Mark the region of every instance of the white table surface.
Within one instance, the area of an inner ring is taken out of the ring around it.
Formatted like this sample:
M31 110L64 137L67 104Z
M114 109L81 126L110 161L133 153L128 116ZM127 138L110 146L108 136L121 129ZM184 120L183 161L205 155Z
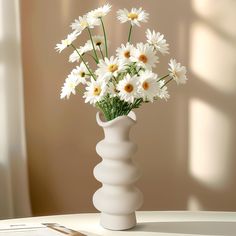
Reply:
M205 236L213 235L236 236L236 212L201 212L179 211L144 211L142 212L137 212L137 219L138 223L135 228L125 231L111 231L103 229L99 224L99 214L95 213L81 214L48 216L42 217L24 218L5 220L0 220L0 228L3 228L9 225L15 224L32 223L57 223L72 229L80 231L85 234L93 236L100 235L134 235L138 236L153 235L163 236L170 235L176 236L207 235Z

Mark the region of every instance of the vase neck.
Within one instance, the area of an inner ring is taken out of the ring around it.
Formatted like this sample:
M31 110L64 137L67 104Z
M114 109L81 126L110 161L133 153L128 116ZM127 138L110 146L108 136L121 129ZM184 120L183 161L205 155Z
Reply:
M124 142L129 140L129 135L131 127L136 123L136 117L134 113L132 113L127 116L122 116L118 117L113 120L109 121L102 121L100 112L97 115L97 120L98 124L102 127L104 131L105 139L108 142L119 142L124 141Z
M129 135L131 127L132 126L126 126L118 125L114 127L109 127L103 128L105 137L105 140L108 142L115 142L128 141L129 139Z

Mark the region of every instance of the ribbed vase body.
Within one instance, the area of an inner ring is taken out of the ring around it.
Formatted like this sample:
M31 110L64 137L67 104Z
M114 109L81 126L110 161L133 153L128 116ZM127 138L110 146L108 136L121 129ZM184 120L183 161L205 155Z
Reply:
M112 230L123 230L131 228L136 225L136 219L135 212L142 204L143 200L142 193L133 184L139 179L140 175L139 169L133 160L133 156L137 149L137 145L130 141L129 135L131 127L136 123L136 115L132 112L127 116L122 116L107 122L103 122L101 118L101 113L97 113L97 123L103 128L105 137L97 144L96 149L97 153L103 159L94 169L94 175L96 179L102 183L102 187L95 192L93 199L94 206L101 212L101 217L100 222L103 227Z

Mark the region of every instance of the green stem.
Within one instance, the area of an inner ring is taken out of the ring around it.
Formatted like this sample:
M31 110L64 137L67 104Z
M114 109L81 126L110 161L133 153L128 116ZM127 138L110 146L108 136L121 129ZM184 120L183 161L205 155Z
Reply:
M132 29L132 23L130 26L128 38L128 42L130 42Z
M168 74L164 76L163 76L159 79L156 81L158 82L164 79L170 75Z
M108 57L108 51L107 40L106 33L104 25L102 18L100 18L100 19L102 26L104 37L105 43L106 53L106 57Z
M94 79L95 81L96 79L94 75L90 69L89 68L87 64L84 60L84 59L79 52L76 47L72 44L71 43L72 48L76 51L83 62L90 74Z
M104 55L101 49L101 46L100 45L98 46L103 59L104 61Z
M98 57L95 49L94 42L93 41L91 32L89 28L87 27L89 35L92 45L94 53L96 59L96 63L98 63L99 59L98 61Z
M170 82L174 79L173 78L169 78L171 79L167 80L161 88L161 89L165 86Z

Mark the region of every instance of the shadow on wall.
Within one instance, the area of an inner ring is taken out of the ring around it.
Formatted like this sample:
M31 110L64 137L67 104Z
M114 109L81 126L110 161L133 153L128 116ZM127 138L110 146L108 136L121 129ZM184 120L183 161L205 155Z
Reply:
M235 27L236 17L235 13L236 7L236 2L231 0L214 2L212 0L204 1L192 0L192 9L194 18L190 28L190 38L189 42L190 56L189 60L192 74L194 78L190 91L189 102L189 170L191 191L187 207L194 210L203 209L236 211L236 192L235 188L236 176L234 168L236 165L236 148L235 144L236 136L236 85L235 81L236 63L236 34Z
M148 146L153 147L158 146L156 153L156 165L148 169L143 162L142 164L146 168L141 189L145 189L145 202L144 209L160 209L165 210L178 209L201 210L219 210L236 211L236 191L235 187L236 179L236 173L234 169L236 165L236 148L235 144L236 136L236 85L235 81L236 63L236 34L235 27L236 17L235 13L236 5L234 1L220 1L216 3L211 0L192 1L181 1L182 5L171 7L184 8L184 15L180 14L178 19L170 19L169 25L176 25L174 35L180 35L177 39L179 50L178 60L187 62L189 81L185 88L180 88L172 105L166 108L160 107L159 112L165 109L173 109L173 113L164 111L165 115L157 114L161 121L171 115L175 120L169 119L168 129L173 129L173 134L164 135L165 129L161 127L165 122L157 126L157 130L161 137L150 142L150 140L144 141L141 134L146 132L141 129L138 142L142 143L143 148L138 155L146 157L142 160L154 156L151 150L145 153ZM146 129L151 133L153 122L148 122L144 115L140 114ZM156 189L150 191L149 186L144 185L148 183ZM173 41L172 46L177 43ZM156 200L155 207L152 206ZM164 150L159 151L163 146ZM153 118L148 117L149 121Z

